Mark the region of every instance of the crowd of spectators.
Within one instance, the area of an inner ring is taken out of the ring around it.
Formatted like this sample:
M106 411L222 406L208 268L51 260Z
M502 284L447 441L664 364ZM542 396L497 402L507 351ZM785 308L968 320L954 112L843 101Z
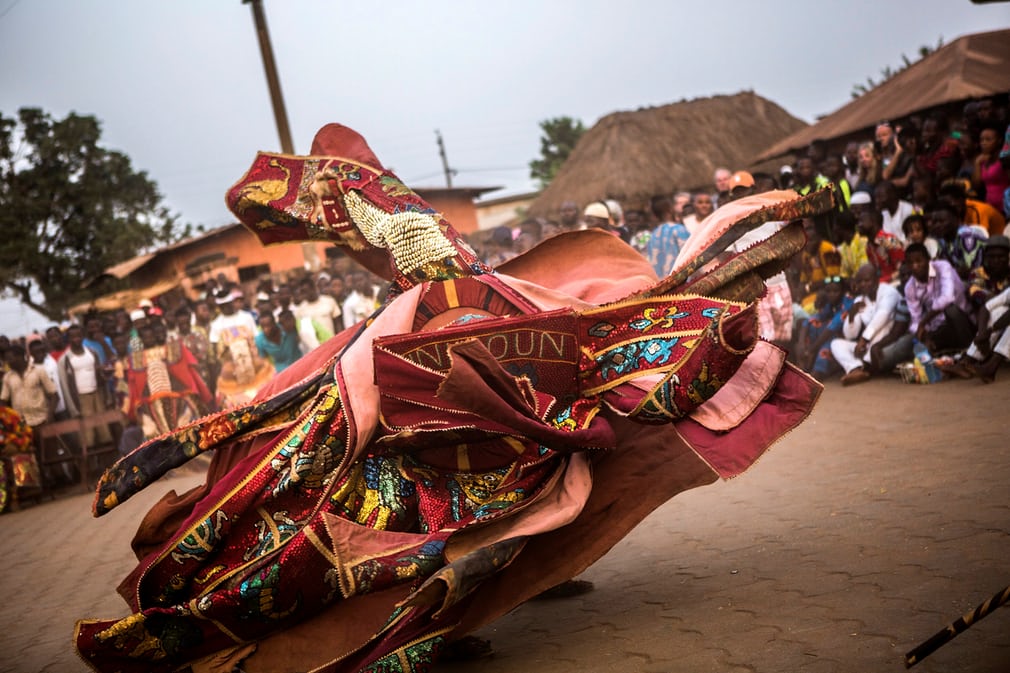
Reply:
M646 209L628 208L606 195L583 205L567 200L553 219L531 218L471 242L493 267L529 249L548 236L576 229L599 228L621 238L647 258L659 277L671 272L683 244L711 212L738 198L779 188L804 194L827 187L834 191L839 208L829 214L803 223L809 241L788 270L766 281L767 292L759 305L761 337L787 348L793 361L820 380L839 375L844 386L897 372L909 380L922 380L926 365L946 375L992 381L1010 355L1010 241L1002 234L1010 208L1010 135L1005 97L970 102L953 125L939 112L876 125L873 137L851 141L838 153L819 141L775 173L716 169L711 189L655 195ZM249 401L261 385L328 339L367 318L382 302L386 283L362 269L341 274L331 270L265 279L252 289L220 276L207 281L197 299L169 295L142 301L137 307L87 316L78 324L53 325L42 334L0 338L3 380L0 402L15 410L35 432L35 451L41 451L39 427L48 422L119 407L127 422L117 438L121 452L209 411ZM785 223L770 223L736 244L742 249ZM104 426L88 442L113 442ZM56 479L42 471L43 482Z

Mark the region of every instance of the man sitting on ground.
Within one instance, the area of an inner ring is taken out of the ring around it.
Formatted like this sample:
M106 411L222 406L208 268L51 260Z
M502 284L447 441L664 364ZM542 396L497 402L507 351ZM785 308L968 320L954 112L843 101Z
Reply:
M901 318L900 312L903 305L901 293L889 284L881 283L878 269L871 264L865 264L858 270L854 279L854 290L858 295L842 326L843 338L832 339L830 347L832 355L845 372L841 380L843 385L850 385L868 380L874 374L887 373L899 362L911 356L911 337L907 333L907 324Z
M920 243L912 243L906 248L905 261L911 275L904 287L904 294L911 318L910 332L933 353L944 351L965 349L971 341L975 331L969 316L970 311L963 282L949 262L940 259L931 261L926 246Z

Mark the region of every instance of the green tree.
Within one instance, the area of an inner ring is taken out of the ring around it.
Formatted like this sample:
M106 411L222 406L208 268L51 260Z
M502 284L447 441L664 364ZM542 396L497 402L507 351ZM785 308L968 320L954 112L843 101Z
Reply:
M99 146L100 124L94 117L71 114L59 121L37 108L22 108L15 119L0 114L0 229L0 287L16 295L21 301L55 321L62 318L69 307L94 297L81 284L101 274L106 268L189 234L190 226L181 227L163 204L156 185L144 171L134 171L128 156ZM33 288L45 298L36 302Z
M546 187L554 177L575 146L585 129L581 121L565 116L544 120L539 123L542 133L540 140L541 144L541 157L530 161L530 176L539 182L541 188Z

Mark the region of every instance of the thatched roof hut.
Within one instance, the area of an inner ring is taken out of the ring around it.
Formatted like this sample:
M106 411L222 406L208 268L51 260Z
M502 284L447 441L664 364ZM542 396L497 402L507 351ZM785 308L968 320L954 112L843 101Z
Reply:
M585 133L551 183L531 205L529 211L534 216L553 217L564 200L575 200L581 207L594 200L609 198L618 199L626 209L647 207L649 199L656 194L671 194L675 191L712 188L713 171L721 165L733 170L750 168L757 153L807 125L772 102L748 91L737 94L695 99L658 107L612 113L604 117Z
M872 139L875 125L882 120L896 121L906 116L956 103L958 114L963 103L977 98L1006 93L1010 86L1010 28L964 36L942 47L816 123L763 148L759 160L773 159L805 147L816 139L840 146L849 140Z

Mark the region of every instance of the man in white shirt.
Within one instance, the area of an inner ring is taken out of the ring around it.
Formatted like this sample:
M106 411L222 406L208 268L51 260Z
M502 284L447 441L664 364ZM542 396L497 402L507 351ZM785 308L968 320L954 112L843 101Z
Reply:
M897 237L903 244L907 242L902 227L905 218L915 213L915 207L907 201L900 199L896 187L889 181L882 181L876 187L874 193L874 199L876 207L881 213L883 222L881 227L884 231Z
M84 337L83 328L79 325L71 325L67 331L69 346L59 360L59 377L67 410L71 416L86 418L100 414L108 408L108 389L106 385L100 359L97 353L83 345ZM88 446L113 443L113 439L107 425L98 425L86 433L86 441Z
M352 290L343 304L343 320L345 329L352 327L368 317L375 311L376 303L366 274L361 272L355 272L351 277Z
M329 339L337 332L335 320L341 316L341 310L335 299L328 295L320 294L317 283L311 278L305 278L301 283L301 301L294 310L295 316L301 320L306 320L312 323L316 331L316 338L320 343Z
M854 290L859 293L852 308L843 323L843 337L832 340L830 346L832 355L845 372L841 379L842 385L850 385L868 380L873 372L882 373L888 371L887 363L893 364L895 355L891 352L885 352L885 348L910 349L911 339L906 337L909 329L900 291L888 284L881 284L878 270L870 264L863 264L854 277Z

